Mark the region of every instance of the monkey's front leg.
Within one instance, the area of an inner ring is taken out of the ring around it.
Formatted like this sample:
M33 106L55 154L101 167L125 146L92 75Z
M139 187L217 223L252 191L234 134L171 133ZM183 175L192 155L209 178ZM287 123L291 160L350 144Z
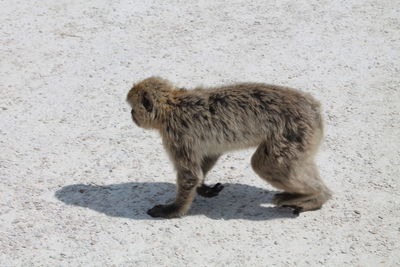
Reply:
M189 209L194 197L197 186L201 180L200 178L201 172L200 168L194 168L193 170L183 169L178 169L177 182L177 192L175 201L171 204L163 205L157 205L150 209L146 213L153 217L157 217L170 218L179 217L185 214Z

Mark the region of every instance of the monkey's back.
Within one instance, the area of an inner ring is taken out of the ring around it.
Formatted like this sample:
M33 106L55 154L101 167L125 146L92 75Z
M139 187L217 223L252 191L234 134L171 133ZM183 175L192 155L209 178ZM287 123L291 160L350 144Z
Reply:
M257 83L242 83L224 87L189 90L175 97L175 104L165 125L165 134L184 145L189 144L203 150L207 153L238 149L250 146L256 146L262 142L277 144L283 147L287 146L298 149L307 146L316 130L322 134L322 123L319 103L311 95L291 88Z

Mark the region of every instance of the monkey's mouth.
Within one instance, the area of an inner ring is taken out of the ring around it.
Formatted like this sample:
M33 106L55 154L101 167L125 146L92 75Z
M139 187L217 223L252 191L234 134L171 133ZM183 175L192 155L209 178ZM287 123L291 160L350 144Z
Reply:
M132 111L131 113L131 117L134 123L139 126L139 124Z
M135 124L139 126L139 124L135 117L133 116L132 115L132 120L133 120Z

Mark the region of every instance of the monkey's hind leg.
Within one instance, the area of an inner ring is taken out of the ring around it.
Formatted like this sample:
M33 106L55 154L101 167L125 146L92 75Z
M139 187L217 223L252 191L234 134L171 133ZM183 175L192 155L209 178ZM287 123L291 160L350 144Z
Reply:
M321 179L317 168L312 158L306 160L301 162L297 161L293 162L290 167L286 179L282 177L285 188L282 188L287 192L275 194L273 201L276 205L282 206L293 207L295 212L310 211L319 209L331 197L331 193Z
M221 155L214 155L212 156L208 156L203 158L201 167L203 174L203 180L201 185L196 189L198 194L203 197L209 198L217 196L219 193L224 187L221 183L218 183L213 186L209 186L203 183L206 175L211 169L215 164L220 156Z
M299 157L303 160L284 159L279 161L274 158L269 157L266 152L267 148L265 144L261 144L255 153L252 158L252 166L255 172L262 178L266 180L275 187L285 191L275 195L273 199L274 204L281 206L285 206L294 208L294 213L298 214L299 212L315 210L319 209L329 199L331 195L330 191L323 182L320 177L317 169L312 157L307 158Z

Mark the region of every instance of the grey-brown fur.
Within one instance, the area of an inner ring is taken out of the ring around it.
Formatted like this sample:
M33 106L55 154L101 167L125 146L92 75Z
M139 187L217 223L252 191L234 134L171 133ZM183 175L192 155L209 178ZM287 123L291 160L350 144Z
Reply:
M314 159L323 135L323 125L319 103L309 94L293 89L279 86L256 83L242 83L212 88L198 88L191 90L176 88L167 81L157 77L151 77L134 85L128 94L127 99L132 108L132 118L139 127L159 130L163 143L177 171L177 195L174 203L167 205L158 205L149 210L148 214L154 217L179 217L187 212L196 192L205 197L215 196L224 188L220 184L210 187L204 184L204 177L213 166L221 154L227 151L250 147L258 147L251 159L251 165L256 173L275 187L285 192L274 195L274 201L276 205L294 207L296 212L319 209L330 198L330 192L320 178Z

